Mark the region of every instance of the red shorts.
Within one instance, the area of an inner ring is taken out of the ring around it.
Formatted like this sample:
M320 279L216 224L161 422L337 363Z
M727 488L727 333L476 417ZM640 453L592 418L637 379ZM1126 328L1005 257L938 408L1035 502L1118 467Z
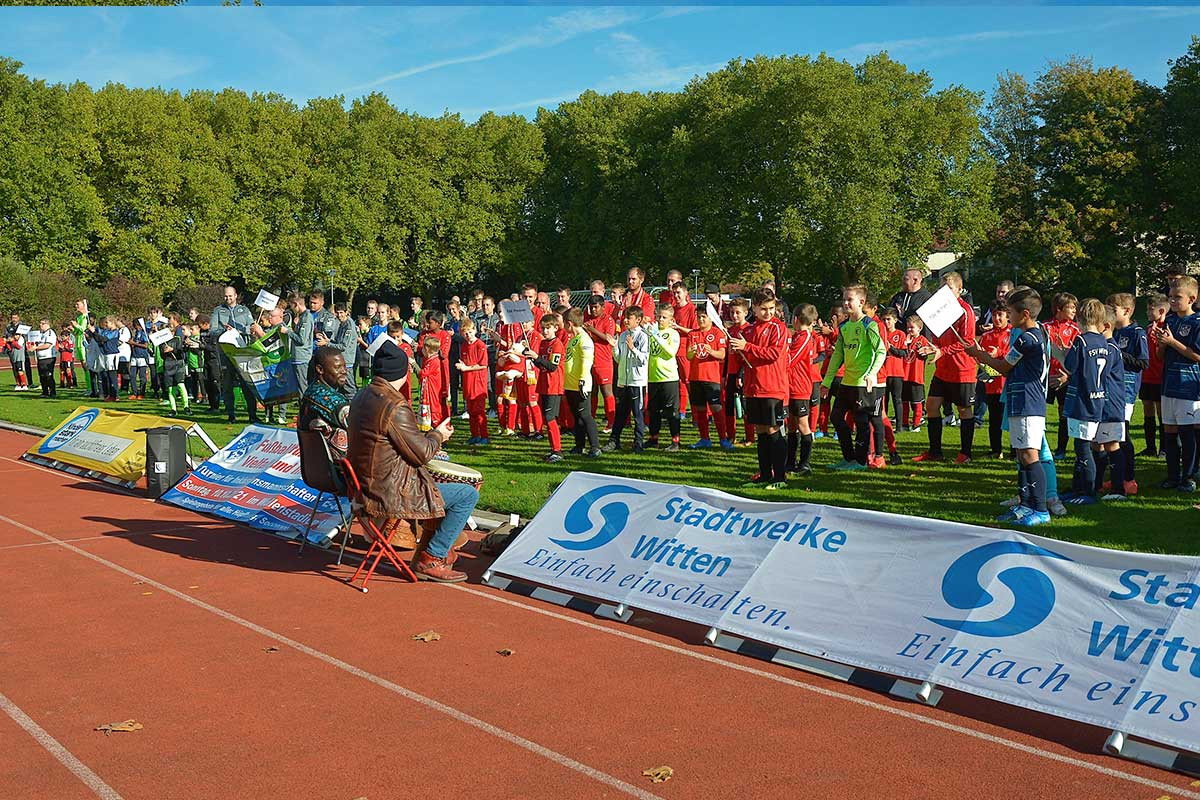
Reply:
M605 363L594 363L592 369L593 384L596 386L608 384L613 384L614 374L614 364L609 360L605 360Z

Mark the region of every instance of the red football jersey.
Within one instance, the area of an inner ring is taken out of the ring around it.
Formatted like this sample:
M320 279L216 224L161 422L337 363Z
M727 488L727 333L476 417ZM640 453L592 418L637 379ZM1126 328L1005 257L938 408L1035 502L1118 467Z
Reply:
M644 316L643 323L649 323L655 321L656 306L654 298L643 289L639 289L636 293L628 291L622 296L620 310L614 317L618 321L623 318L623 311L632 306L638 306L642 309Z
M468 400L476 399L487 396L488 374L488 358L486 346L482 340L477 338L472 342L463 343L460 361L467 366L485 366L484 370L474 370L462 373L463 397Z
M787 366L787 355L789 336L785 325L777 316L765 322L754 321L742 334L747 343L747 347L741 353L747 367L743 382L743 390L746 397L774 398L786 401L789 393Z
M904 357L891 354L890 349L905 350L906 332L899 330L894 330L884 334L884 342L889 351L879 376L881 380L891 377L903 378L905 373Z
M983 335L980 339L979 347L993 356L1002 359L1007 355L1010 348L1010 342L1012 330L1010 325L1003 328L994 328ZM1003 390L1005 378L1001 375L992 379L985 386L987 395L998 394Z
M689 351L701 344L705 347L706 355L688 358L687 380L693 381L721 383L724 361L711 355L712 351L719 351L727 349L727 337L721 329L714 325L707 331L696 329L687 334L687 345L684 350Z
M673 306L675 311L675 324L680 327L686 328L690 330L698 328L698 321L695 306L691 302L687 302L679 306Z
M809 366L810 379L815 382L820 382L824 373L824 366L827 362L828 354L831 348L829 338L815 331L814 332L813 359Z
M420 372L421 406L429 406L431 417L430 423L434 428L443 420L443 404L447 396L447 384L443 379L442 362L438 359L428 359Z
M1069 350L1073 342L1082 333L1081 329L1074 320L1052 320L1042 325L1052 346L1060 349L1065 352ZM1057 359L1051 357L1050 366L1050 375L1062 371L1063 367Z
M964 312L952 326L931 340L941 351L942 355L936 362L934 376L947 383L972 383L976 382L977 362L965 352L963 342L972 343L975 339L976 320L974 310L959 297L958 301Z
M789 363L788 372L789 396L791 400L811 400L813 384L812 369L821 335L811 330L794 332L791 338L788 355Z
M919 383L924 385L926 378L926 358L918 354L919 349L929 346L929 340L922 335L913 338L907 345L907 353L905 357L905 370L904 381L910 383Z
M566 347L560 337L555 337L551 339L544 339L540 344L538 352L538 358L549 362L555 366L555 370L539 369L537 391L539 395L562 395L564 391L564 371L563 362L565 358Z

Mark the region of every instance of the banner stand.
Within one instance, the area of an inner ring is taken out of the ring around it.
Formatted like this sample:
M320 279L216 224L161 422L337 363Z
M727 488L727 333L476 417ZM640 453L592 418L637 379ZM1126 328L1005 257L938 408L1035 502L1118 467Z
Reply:
M1200 777L1200 757L1158 745L1132 739L1119 730L1112 730L1103 747L1104 752L1115 757L1189 775L1195 777Z
M916 682L834 662L785 648L759 642L723 632L714 627L709 629L705 637L707 643L720 649L797 669L841 681L858 687L889 694L895 697L935 707L943 695L942 691L929 682Z
M581 597L564 592L521 582L495 574L489 569L482 576L483 583L501 590L591 614L598 617L627 623L634 610L625 604L614 605Z

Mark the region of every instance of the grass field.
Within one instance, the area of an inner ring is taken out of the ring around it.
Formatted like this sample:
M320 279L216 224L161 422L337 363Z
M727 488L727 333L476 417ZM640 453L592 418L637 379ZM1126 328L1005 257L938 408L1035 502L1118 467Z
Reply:
M495 438L490 448L466 448L467 427L463 421L448 447L454 461L480 470L485 478L481 507L532 517L570 469L714 488L763 500L823 503L993 526L999 499L1015 494L1015 472L1012 462L978 458L968 466L912 464L909 459L926 448L926 433L899 435L899 448L907 463L901 466L855 473L833 473L825 468L841 458L833 438L817 440L813 457L814 475L807 479L791 478L787 491L743 490L738 487L757 469L754 449L658 452L635 456L627 451L593 459L570 456L559 465L541 462L547 443ZM1103 504L1082 508L1035 530L1039 534L1068 541L1123 550L1200 555L1200 497L1156 488L1166 474L1162 459L1138 459L1139 496L1121 504ZM42 428L52 428L78 405L92 405L82 390L60 390L57 400L43 399L39 390L14 393L12 375L6 368L0 376L0 419ZM193 417L218 444L228 443L243 425L226 425L223 413L213 414L204 408ZM167 409L154 400L113 403L118 410L161 414ZM958 429L947 429L944 439L947 452L957 451ZM1069 487L1071 463L1059 462L1060 487ZM986 430L979 430L975 438L977 455L988 451ZM1140 408L1134 424L1135 448L1141 451ZM689 421L683 427L684 445L698 438ZM1049 433L1052 442L1057 421L1051 420ZM563 448L569 449L573 441L567 435Z

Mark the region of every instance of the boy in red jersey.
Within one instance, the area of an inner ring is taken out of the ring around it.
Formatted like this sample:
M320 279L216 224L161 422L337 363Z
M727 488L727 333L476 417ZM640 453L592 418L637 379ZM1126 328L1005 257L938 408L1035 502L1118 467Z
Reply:
M418 347L424 352L423 343L430 337L436 337L439 342L439 357L443 373L441 385L445 388L445 404L438 419L449 418L450 412L448 390L450 384L449 357L452 341L452 336L451 332L443 328L444 316L440 311L428 310L422 317L422 323L423 331L418 342Z
M561 445L561 432L558 419L561 408L564 389L562 364L565 358L566 348L559 334L563 327L561 317L556 313L546 313L541 320L541 339L537 356L533 361L538 370L537 394L540 399L542 412L550 441L551 450L544 458L547 462L555 463L563 460Z
M1052 349L1058 349L1064 352L1069 351L1074 341L1081 333L1081 329L1075 320L1078 307L1077 297L1069 293L1063 292L1055 295L1052 302L1054 317L1042 326L1047 335ZM1059 361L1052 357L1050 363L1050 390L1047 401L1058 405L1059 422L1056 447L1053 456L1056 461L1067 458L1066 448L1069 442L1069 433L1065 410L1066 395L1068 386L1067 374Z
M798 305L793 314L793 331L789 345L788 359L789 399L787 414L787 452L786 471L805 476L811 475L810 461L813 444L813 436L810 424L812 411L819 399L819 367L816 362L818 349L825 338L812 329L819 316L815 306L806 303Z
M691 299L690 294L685 284L681 281L677 281L671 285L670 293L671 297L670 303L674 309L674 328L679 333L681 342L688 342L690 333L698 327L697 310ZM688 393L684 384L684 380L680 380L679 410L681 417L687 414L688 408ZM685 347L681 347L677 355L680 376L687 376L689 368L688 358Z
M907 431L916 433L920 431L923 418L925 391L927 353L930 343L923 335L924 321L915 313L907 317L904 344L905 349L902 399L905 405L904 420Z
M821 324L818 313L818 318L811 328L814 335L813 359L809 366L810 376L813 386L812 402L810 404L809 430L813 438L817 438L818 426L820 419L820 407L821 401L819 387L822 379L824 366L828 359L831 351L830 339L817 329Z
M986 376L985 389L988 412L989 437L991 456L995 458L1003 458L1002 440L1003 404L1003 392L1005 377L989 367L980 364L981 379ZM997 302L991 310L992 324L980 339L979 347L992 357L1004 361L1009 350L1012 331L1007 302Z
M745 368L743 388L746 398L747 418L757 432L759 475L745 486L762 486L774 490L786 488L787 443L780 432L789 391L787 369L788 331L776 313L776 296L771 290L763 288L754 292L752 304L755 321L738 336L730 339L729 346L741 355Z
M929 388L928 421L929 450L913 458L917 462L942 460L943 399L957 407L960 421L960 450L955 463L964 464L971 460L974 429L973 406L974 408L977 362L964 351L964 347L975 343L976 318L973 309L961 299L962 279L958 272L949 272L943 278L943 284L950 287L963 311L963 315L939 336L935 336L922 354L934 356L936 363L935 372Z
M57 340L58 344L60 367L60 385L64 388L77 388L74 360L74 335L68 322L62 326Z
M904 358L906 354L906 333L898 328L899 315L894 307L888 306L880 315L883 326L884 342L887 349L887 354L881 376L885 381L885 414L890 414L893 430L902 430L903 389L906 367Z
M423 364L419 374L420 390L420 403L419 426L422 430L431 430L438 427L447 416L448 387L440 353L441 345L440 338L434 336L424 337L422 346Z
M1146 448L1139 455L1157 457L1162 450L1163 440L1161 421L1161 398L1163 374L1163 359L1155 346L1149 346L1149 364L1143 372L1139 395L1143 405L1144 415L1144 433ZM1160 337L1166 326L1166 320L1170 305L1168 298L1161 294L1153 294L1147 301L1148 322L1146 330L1149 340L1154 341Z
M709 411L717 426L720 447L728 450L734 447L726 425L721 393L721 380L727 348L727 337L722 329L712 324L706 307L696 311L697 327L690 331L687 336L686 356L688 360L688 389L695 423L701 437L690 449L711 448L712 444L709 433Z
M471 436L467 441L467 445L486 445L490 444L486 413L488 396L488 358L486 346L482 340L478 338L475 323L468 317L460 322L459 330L465 341L461 349L460 358L456 366L462 378L463 396L467 407Z
M870 418L872 429L870 456L868 467L876 469L886 468L886 464L877 443L884 442L889 452L890 462L894 467L903 463L898 453L894 430L886 411L887 377L886 366L887 338L886 329L879 315L879 302L875 292L868 290L864 306L866 313L875 321L885 348L885 361L876 378L877 383L873 391L876 400Z
M616 342L616 325L611 315L606 309L608 304L602 294L593 294L588 300L585 312L584 330L593 341L594 359L592 368L593 390L591 401L593 418L595 418L598 399L602 396L604 404L606 424L605 433L610 433L614 420L616 402L613 387L614 364L613 347Z
M725 428L731 443L736 437L736 406L742 396L742 380L743 362L740 353L728 347L724 375L725 392L724 399ZM742 331L748 326L747 319L750 304L743 298L736 298L729 303L731 322L726 328L727 337L731 339L736 336L740 336ZM753 441L753 429L748 420L744 420L745 430L745 439L743 444L747 445Z

